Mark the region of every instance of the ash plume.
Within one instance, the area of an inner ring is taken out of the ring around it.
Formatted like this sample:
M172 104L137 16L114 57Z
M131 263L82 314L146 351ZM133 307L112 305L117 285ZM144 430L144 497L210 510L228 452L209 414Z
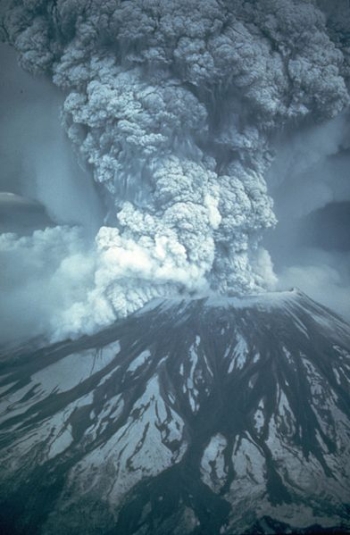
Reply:
M241 0L110 0L102 3L96 0L63 0L51 1L11 0L3 11L1 24L5 39L16 48L21 66L33 74L46 73L66 96L63 106L63 123L81 161L89 168L106 207L105 224L97 233L89 258L93 258L88 278L80 277L79 297L61 307L54 322L61 336L91 331L141 306L153 297L188 292L217 292L229 295L260 292L276 283L269 254L260 244L265 230L274 226L276 221L265 178L273 160L277 137L334 119L349 106L350 47L346 40L346 25L336 9L327 10L323 2L296 0L269 0L245 2ZM28 238L35 250L38 237ZM62 235L69 231L60 226Z

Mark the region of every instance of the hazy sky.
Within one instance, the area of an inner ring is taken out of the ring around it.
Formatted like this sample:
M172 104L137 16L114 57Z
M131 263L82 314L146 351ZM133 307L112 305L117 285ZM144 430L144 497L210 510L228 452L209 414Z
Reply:
M306 128L291 137L288 136L278 142L276 159L267 175L267 180L275 205L274 209L279 222L273 231L268 232L264 242L272 257L281 287L296 285L317 300L325 304L350 319L350 183L349 117L346 113L337 118L316 127Z
M100 210L92 185L92 181L88 174L79 167L76 156L62 128L60 116L64 95L44 76L33 77L18 66L15 50L6 45L0 43L0 62L2 74L0 82L0 155L1 161L0 190L24 195L43 203L51 216L57 223L81 223L96 229L100 220Z

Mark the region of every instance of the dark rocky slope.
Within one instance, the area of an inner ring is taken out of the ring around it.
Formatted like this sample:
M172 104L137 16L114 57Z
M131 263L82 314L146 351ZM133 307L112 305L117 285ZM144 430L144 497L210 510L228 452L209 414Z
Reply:
M208 535L250 533L281 533L350 532L350 327L340 319L299 292L293 291L250 298L218 300L212 299L154 302L139 312L96 335L35 350L19 349L5 352L1 361L0 378L1 407L0 418L0 534L81 535Z

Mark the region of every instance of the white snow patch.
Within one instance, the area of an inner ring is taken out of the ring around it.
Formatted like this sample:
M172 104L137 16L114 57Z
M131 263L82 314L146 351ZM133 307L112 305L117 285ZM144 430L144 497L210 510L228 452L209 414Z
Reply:
M63 392L71 389L92 375L98 372L110 363L120 351L120 345L118 341L99 349L91 349L77 353L74 353L36 373L32 377L32 384L38 384L40 394L47 394L52 391Z
M242 336L238 334L237 337L237 342L234 348L233 357L231 361L228 369L228 373L230 373L235 369L242 369L246 361L248 353L248 346L246 340Z
M127 369L128 372L134 372L139 368L145 364L150 358L152 353L148 350L144 350L139 356L134 359Z
M130 416L124 425L110 438L108 442L86 456L72 472L70 478L73 483L77 479L77 484L82 492L87 492L94 488L99 489L102 481L106 481L106 486L103 497L108 500L113 509L120 503L120 499L132 486L145 477L154 476L181 459L186 449L186 443L182 440L183 421L170 407L166 407L160 393L158 377L154 376L148 383L142 396L135 404L130 412ZM177 440L182 444L175 453L169 449L166 442Z
M257 409L255 413L254 414L254 426L258 433L263 429L265 421L264 410L263 412L264 406L263 400L261 400Z
M341 384L341 381L339 373L337 369L335 368L333 368L333 371L336 378L337 383L340 384Z
M71 429L70 425L65 428L59 433L51 444L49 451L48 458L53 458L61 453L68 448L71 444L73 440Z
M265 461L263 456L255 444L246 438L242 438L240 443L238 449L234 450L232 461L236 476L230 487L240 489L240 493L245 487L245 492L250 493L252 483L264 485L265 479Z
M211 439L203 454L201 462L201 475L203 482L211 488L215 492L219 492L220 489L225 482L227 475L228 468L226 467L224 455L224 451L227 446L227 440L222 434L218 434L211 438Z

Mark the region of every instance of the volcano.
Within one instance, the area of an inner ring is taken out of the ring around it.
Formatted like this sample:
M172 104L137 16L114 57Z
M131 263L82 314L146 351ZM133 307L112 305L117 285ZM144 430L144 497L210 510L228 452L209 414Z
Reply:
M242 298L213 298L153 301L138 312L95 335L38 348L28 345L2 351L0 375L1 410L0 429L0 531L2 535L66 534L105 535L230 535L242 533L350 533L350 328L344 321L297 290Z

